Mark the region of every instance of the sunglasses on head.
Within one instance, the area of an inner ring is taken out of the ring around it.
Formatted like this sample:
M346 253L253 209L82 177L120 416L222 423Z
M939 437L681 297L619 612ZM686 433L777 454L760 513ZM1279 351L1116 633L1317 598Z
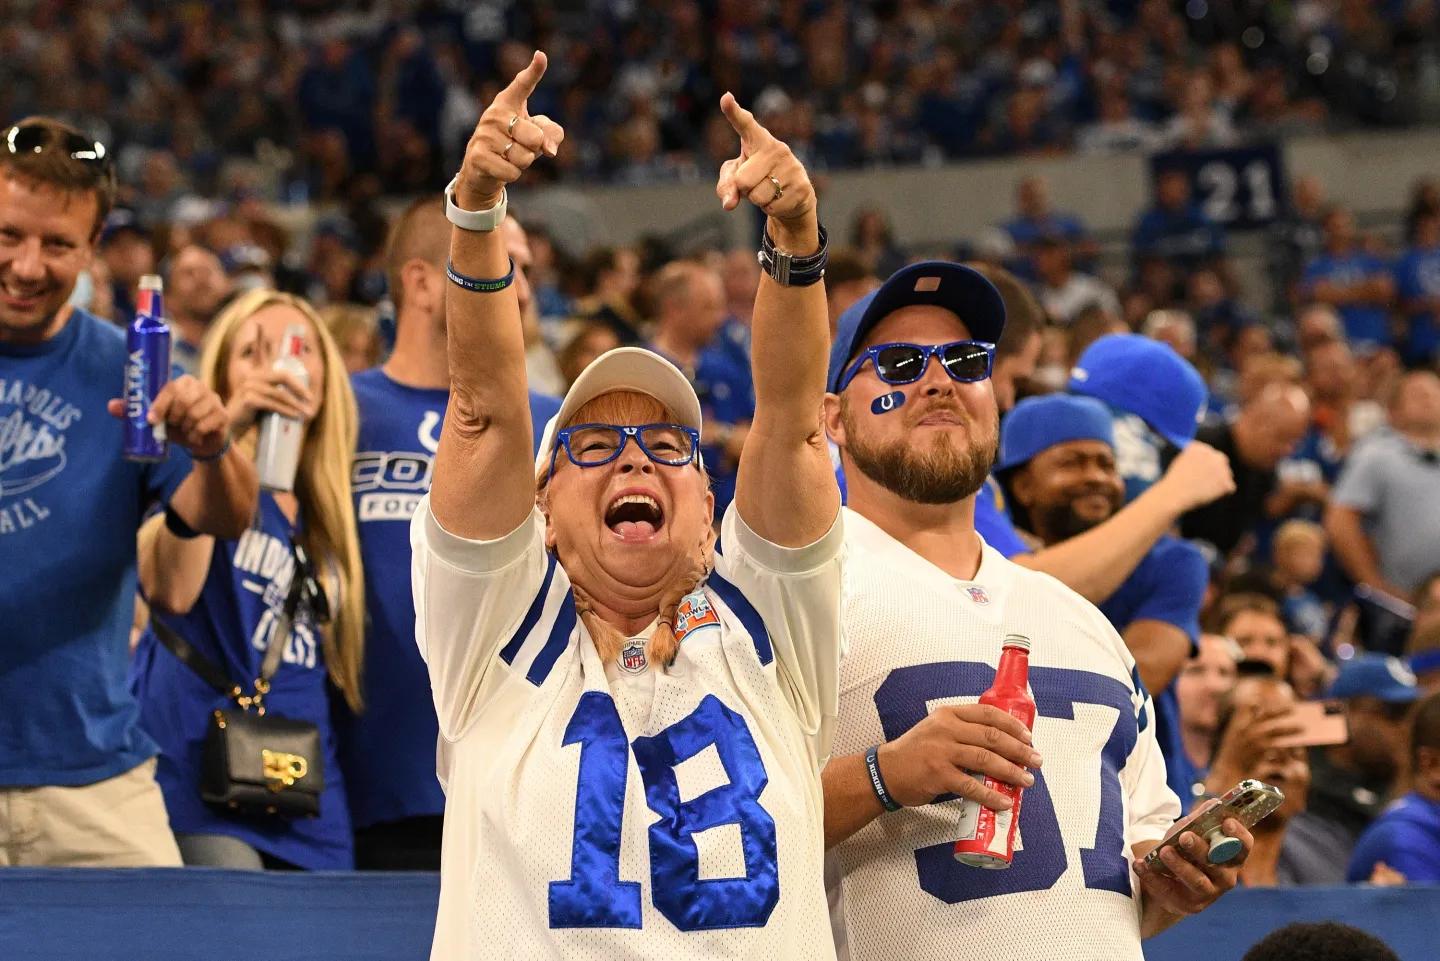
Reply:
M649 459L665 466L683 466L693 462L699 447L700 434L695 429L678 425L661 423L633 426L592 423L577 425L557 431L548 474L553 478L556 460L562 447L570 461L580 467L596 467L619 458L629 440L634 439Z
M938 345L921 345L905 343L880 344L867 348L846 370L838 385L842 392L858 374L867 360L873 362L877 376L885 383L893 385L914 383L923 376L932 357L938 357L942 366L952 379L967 384L990 378L996 344L977 341L957 341Z
M110 155L103 144L72 132L58 131L43 125L31 124L11 127L4 136L4 148L10 155L37 154L57 147L68 154L71 159L84 165L98 175L108 174L112 164Z

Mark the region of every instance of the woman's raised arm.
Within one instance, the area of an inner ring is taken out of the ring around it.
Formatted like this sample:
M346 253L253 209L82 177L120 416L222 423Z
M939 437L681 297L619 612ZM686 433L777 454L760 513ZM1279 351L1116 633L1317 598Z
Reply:
M828 316L823 282L814 281L813 271L795 269L788 287L766 274L761 277L752 320L752 368L756 402L755 416L739 462L736 496L740 516L752 530L773 543L791 548L817 542L832 527L840 507L840 498L821 421L829 352ZM801 260L816 255L821 247L815 194L805 169L787 145L778 140L727 93L721 100L722 111L741 138L741 155L723 164L716 190L725 209L732 210L745 198L767 214L766 231L778 254Z
M513 273L498 219L468 229L453 226L446 307L451 397L434 463L430 500L433 516L446 531L465 538L490 541L516 530L534 508L535 491L524 343L517 293L510 282ZM559 125L545 117L529 115L526 102L546 71L546 56L539 52L483 113L468 144L462 166L449 194L461 213L451 219L466 220L464 212L490 212L505 201L505 186L516 181L541 153L554 157L565 134Z

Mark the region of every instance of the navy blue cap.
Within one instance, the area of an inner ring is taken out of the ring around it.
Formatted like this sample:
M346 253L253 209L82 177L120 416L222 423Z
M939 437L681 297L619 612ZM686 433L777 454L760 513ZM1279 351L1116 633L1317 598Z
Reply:
M998 344L1004 329L1006 314L1003 300L993 284L979 272L959 264L942 261L928 261L910 265L896 272L878 288L859 300L840 315L831 350L827 390L838 393L840 378L868 334L885 316L904 307L918 305L938 306L956 314L966 326L972 339Z
M996 470L1004 470L1025 464L1042 452L1059 444L1081 440L1098 440L1113 448L1113 419L1108 409L1100 402L1089 398L1060 394L1050 394L1022 399L1003 420Z
M1101 337L1088 347L1072 370L1068 388L1071 393L1092 397L1139 417L1178 448L1184 448L1192 441L1206 408L1208 390L1201 374L1168 345L1137 334L1113 334Z
M123 232L129 231L144 236L144 227L135 211L129 208L121 207L115 207L108 214L103 225L99 244L104 245L111 241L114 237Z
M1364 653L1341 663L1340 671L1327 693L1327 697L1340 699L1367 696L1394 703L1410 703L1422 697L1413 670L1400 658L1370 653Z

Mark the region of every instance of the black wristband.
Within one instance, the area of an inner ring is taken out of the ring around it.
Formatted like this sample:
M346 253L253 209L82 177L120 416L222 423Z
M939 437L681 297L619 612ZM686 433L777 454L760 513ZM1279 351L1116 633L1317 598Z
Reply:
M459 273L454 267L452 263L447 260L446 273L449 280L464 289L474 292L498 292L510 286L513 282L515 274L515 264L511 258L509 273L502 278L492 279L485 279L475 278Z
M816 253L805 256L794 256L778 250L768 232L768 228L762 228L762 242L758 257L762 269L771 276L774 281L780 285L801 287L813 285L823 279L828 261L828 235L823 225L818 225L819 248Z
M165 526L177 538L189 540L199 536L199 532L192 528L167 504L164 509Z
M865 761L871 785L877 797L886 811L891 812L900 810L902 806L896 803L890 794L885 784L878 765L878 744L867 750L865 754Z

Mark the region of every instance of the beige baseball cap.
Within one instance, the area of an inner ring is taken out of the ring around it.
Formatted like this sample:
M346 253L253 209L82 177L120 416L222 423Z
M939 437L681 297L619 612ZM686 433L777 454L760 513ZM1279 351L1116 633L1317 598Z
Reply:
M679 425L701 431L703 419L698 398L688 379L674 364L655 352L640 347L620 347L602 354L585 369L566 393L559 411L546 425L536 460L537 473L548 469L558 430L585 404L599 396L617 390L635 391L652 397L674 413Z

